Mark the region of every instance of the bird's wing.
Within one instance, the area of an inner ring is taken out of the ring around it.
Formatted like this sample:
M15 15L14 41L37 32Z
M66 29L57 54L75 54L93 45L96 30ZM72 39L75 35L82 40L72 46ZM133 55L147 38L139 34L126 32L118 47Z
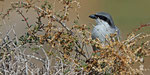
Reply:
M116 33L117 31L117 36L116 36L119 42L120 40L120 32L119 28L115 27Z
M100 27L102 26L98 26L98 25L94 27L92 31L92 39L96 39L97 38L101 41L105 41L105 35L104 35L102 30L104 30Z
M116 29L118 36L120 35L120 31L118 27L116 27Z

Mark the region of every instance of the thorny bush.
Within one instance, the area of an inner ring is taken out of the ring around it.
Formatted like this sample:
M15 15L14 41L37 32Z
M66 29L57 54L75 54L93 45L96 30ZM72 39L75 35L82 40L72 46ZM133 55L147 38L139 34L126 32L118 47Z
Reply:
M53 7L55 3L52 4L46 1L40 7L36 6L36 3L40 3L40 0L32 1L34 0L27 0L24 2L16 2L11 4L11 8L5 14L1 14L3 21L12 11L16 11L23 19L26 24L28 31L20 37L16 36L17 34L15 33L14 26L9 30L5 37L1 40L0 51L0 73L5 75L10 74L26 74L24 75L30 74L34 75L37 74L39 75L44 74L49 75L54 74L59 75L64 74L69 75L76 74L80 75L85 74L93 75L91 74L100 75L113 75L111 74L118 75L124 75L143 74L144 69L142 63L145 56L149 56L150 52L149 53L150 47L150 41L145 38L150 38L150 34L145 34L141 33L137 34L136 31L140 30L141 28L146 26L150 26L150 25L142 25L135 31L129 34L125 40L121 41L111 41L111 38L106 38L110 41L107 41L108 45L103 46L98 39L92 40L90 36L92 35L89 31L90 27L85 24L79 24L78 21L80 16L76 13L77 17L74 20L73 25L66 25L70 20L69 16L71 16L70 10L77 12L77 9L81 6L77 0L54 0L64 8L59 9L59 11L54 11L55 7ZM26 13L33 8L37 14L37 20L34 25L30 25L27 18L24 14L22 10L26 10ZM95 44L100 50L93 52L90 47ZM131 67L135 63L141 63L140 68L136 69ZM43 19L47 20L47 24L43 23L42 20ZM15 37L10 37L11 32ZM48 45L49 48L44 48L45 45ZM112 34L111 37L115 37L115 34ZM41 63L34 63L35 60ZM26 53L26 51L32 53L30 54ZM143 39L147 40L141 41ZM41 50L42 52L44 54L41 54ZM38 66L41 65L41 67Z

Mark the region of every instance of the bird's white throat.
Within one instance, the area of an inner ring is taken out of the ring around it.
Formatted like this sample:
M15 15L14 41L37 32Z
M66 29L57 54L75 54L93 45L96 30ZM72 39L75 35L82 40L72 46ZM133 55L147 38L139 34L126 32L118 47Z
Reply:
M107 28L111 26L105 21L98 18L96 20L97 25L102 25Z

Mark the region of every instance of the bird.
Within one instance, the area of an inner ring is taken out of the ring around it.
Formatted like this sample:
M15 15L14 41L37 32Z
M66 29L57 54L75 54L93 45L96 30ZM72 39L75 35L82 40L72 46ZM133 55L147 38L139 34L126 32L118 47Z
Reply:
M96 25L93 27L92 32L92 36L91 34L92 39L94 39L98 38L101 42L104 46L105 45L107 40L106 37L106 36L110 36L110 34L114 34L117 33L116 36L119 41L120 36L118 35L120 35L120 31L118 27L116 27L110 14L105 12L98 12L98 13L90 15L89 17L95 20L96 21ZM96 46L93 46L93 49L94 51L99 50Z

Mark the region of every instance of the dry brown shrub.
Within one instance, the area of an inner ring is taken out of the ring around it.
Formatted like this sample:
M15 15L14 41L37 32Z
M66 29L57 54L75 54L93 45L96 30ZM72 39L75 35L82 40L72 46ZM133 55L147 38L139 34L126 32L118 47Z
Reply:
M76 74L80 75L84 74L107 75L124 75L143 74L144 68L135 69L131 67L135 63L140 63L142 67L143 57L149 56L150 47L150 40L145 39L150 37L150 34L141 34L143 33L138 34L135 32L129 34L126 40L119 41L117 40L112 42L112 38L108 38L107 45L102 45L98 39L92 40L90 36L89 27L84 24L81 25L76 22L79 18L78 13L74 25L65 25L70 21L69 16L71 15L70 10L77 10L78 7L80 7L78 0L56 0L61 4L63 8L58 11L54 11L52 6L46 0L41 7L36 6L36 2L28 0L24 2L15 2L11 4L12 6L7 12L6 14L2 14L3 21L12 11L16 11L22 17L28 28L27 29L28 31L20 37L18 38L13 27L8 31L13 33L11 34L16 35L12 38L10 38L10 33L8 33L1 43L0 48L1 52L0 53L0 73L3 74L26 74L24 75L31 74L37 74L39 75L44 74L48 75L55 74L57 75L62 74L71 75ZM29 25L27 17L23 14L22 10L26 10L27 14L29 9L34 9L37 14L37 21L35 25ZM94 45L100 49L92 53L90 47ZM47 19L47 24L42 23L42 19ZM25 53L26 49L28 50L32 50L30 54ZM144 27L149 25L138 27L136 31ZM42 51L44 55L40 55L38 51ZM33 60L37 60L40 64L36 64ZM44 48L45 44L49 46L49 48ZM111 37L115 37L115 34L112 34ZM42 65L39 68L38 65Z

